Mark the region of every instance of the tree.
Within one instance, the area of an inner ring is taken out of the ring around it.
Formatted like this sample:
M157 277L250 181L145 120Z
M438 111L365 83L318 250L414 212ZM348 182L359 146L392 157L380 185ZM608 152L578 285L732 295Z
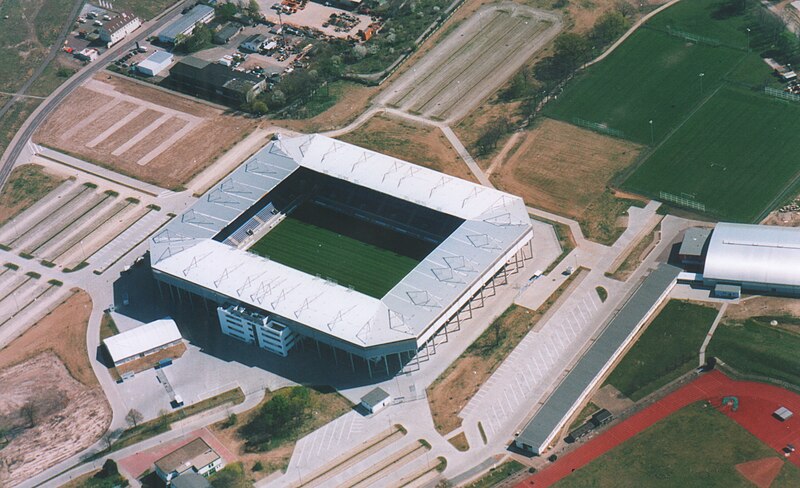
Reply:
M130 409L125 418L126 422L133 427L137 427L139 423L143 420L143 415L139 411L135 409Z
M593 42L595 47L599 48L607 45L621 36L627 29L629 24L627 19L621 12L615 11L608 11L599 17L588 35Z
M254 20L260 20L261 18L260 6L257 0L250 0L249 3L248 10L250 17Z
M104 478L115 477L119 475L118 466L114 460L109 458L104 463L101 470L95 475L95 478Z
M560 61L561 64L566 70L571 71L577 68L587 60L590 54L590 46L586 38L576 33L565 33L558 36L554 41L555 55Z
M28 428L35 427L38 410L37 406L31 401L27 401L20 409L20 413L26 421Z
M254 486L247 480L242 462L236 462L228 465L211 477L210 481L212 486L216 488L246 488Z
M104 444L106 449L110 449L110 448L114 441L119 435L121 433L120 430L114 429L116 430L110 430L104 433L101 438Z
M178 46L181 51L188 53L196 52L209 47L212 43L213 34L210 28L206 25L202 23L198 23L193 30L192 35L184 39L180 42L178 42Z
M216 8L216 17L220 18L223 20L230 20L237 14L239 10L235 4L229 2L225 2L227 3L218 4Z

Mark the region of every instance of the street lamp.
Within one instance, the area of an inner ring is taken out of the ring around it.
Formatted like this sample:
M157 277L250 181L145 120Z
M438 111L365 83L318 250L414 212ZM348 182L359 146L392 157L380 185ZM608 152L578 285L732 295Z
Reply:
M746 28L747 34L747 44L748 52L749 52L751 48L750 45L750 36L751 30L750 28Z
M700 83L700 93L702 97L703 91L703 81L704 73L699 73Z
M649 120L651 136L651 145L654 145L654 134L653 119Z

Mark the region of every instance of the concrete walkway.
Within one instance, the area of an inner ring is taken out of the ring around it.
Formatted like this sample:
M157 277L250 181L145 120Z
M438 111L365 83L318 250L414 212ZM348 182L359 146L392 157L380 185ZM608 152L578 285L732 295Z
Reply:
M720 308L718 313L709 330L701 346L699 353L699 366L703 367L702 366L706 364L706 350L720 322L724 316L727 309L728 303L724 303Z

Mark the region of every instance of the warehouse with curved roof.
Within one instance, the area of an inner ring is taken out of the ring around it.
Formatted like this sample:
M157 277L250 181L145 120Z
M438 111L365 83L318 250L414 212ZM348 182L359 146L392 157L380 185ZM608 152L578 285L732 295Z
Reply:
M800 229L787 227L725 223L718 223L711 235L706 256L703 277L704 284L710 286L727 285L738 285L745 290L764 293L787 295L800 295Z

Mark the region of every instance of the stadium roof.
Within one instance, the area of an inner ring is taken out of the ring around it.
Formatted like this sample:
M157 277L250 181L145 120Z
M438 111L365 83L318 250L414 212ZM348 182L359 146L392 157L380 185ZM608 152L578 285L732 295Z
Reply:
M649 275L583 355L518 436L515 442L532 446L539 454L545 449L565 421L568 414L628 338L674 283L680 271L679 268L663 263Z
M441 316L466 293L474 293L485 273L509 259L508 253L531 235L531 225L524 203L520 198L320 135L311 135L272 141L199 199L194 205L151 238L151 257L154 270L227 296L233 300L298 322L363 348L393 342L417 338L432 325L448 318ZM211 239L300 166L464 219L462 224L381 299L373 298L337 284Z
M706 257L703 276L706 279L739 283L757 283L792 286L800 286L800 275L797 271L800 267L800 229L786 227L725 223L718 223L712 233Z
M115 363L127 358L134 356L181 339L181 335L174 321L169 318L155 321L104 339L104 343L112 359Z

